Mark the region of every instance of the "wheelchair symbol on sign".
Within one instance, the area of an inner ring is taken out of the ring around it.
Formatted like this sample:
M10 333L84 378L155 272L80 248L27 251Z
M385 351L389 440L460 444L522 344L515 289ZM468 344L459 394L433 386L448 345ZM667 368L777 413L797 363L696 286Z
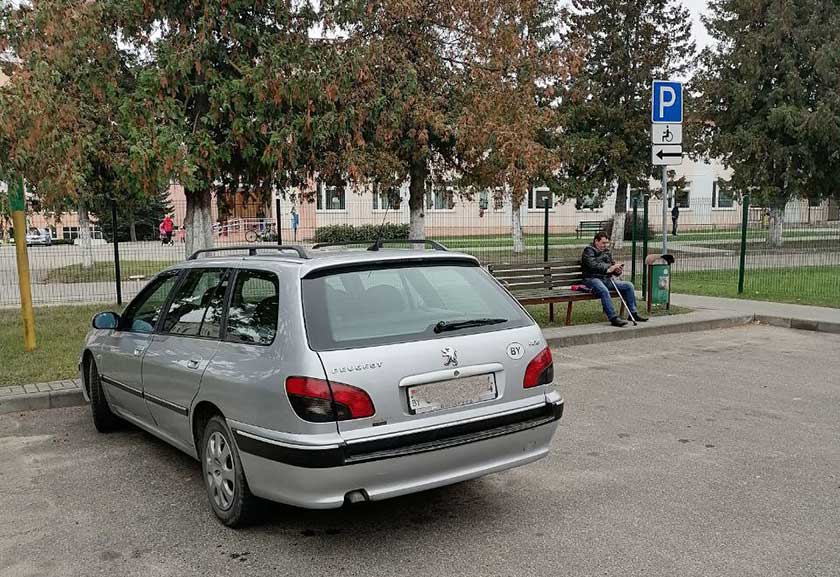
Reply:
M673 132L670 131L670 127L666 126L665 132L663 133L662 138L663 142L671 142L673 139Z

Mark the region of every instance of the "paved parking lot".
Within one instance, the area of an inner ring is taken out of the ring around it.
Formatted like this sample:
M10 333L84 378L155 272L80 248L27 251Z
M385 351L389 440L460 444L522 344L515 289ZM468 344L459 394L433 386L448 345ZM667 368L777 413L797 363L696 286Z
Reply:
M311 512L267 504L261 525L237 532L221 527L206 505L198 463L134 428L104 437L95 433L85 407L0 416L0 482L3 494L0 530L0 576L124 575L509 575L768 576L837 576L840 569L840 336L758 326L555 350L556 375L568 405L550 457L530 466L415 496L334 511Z

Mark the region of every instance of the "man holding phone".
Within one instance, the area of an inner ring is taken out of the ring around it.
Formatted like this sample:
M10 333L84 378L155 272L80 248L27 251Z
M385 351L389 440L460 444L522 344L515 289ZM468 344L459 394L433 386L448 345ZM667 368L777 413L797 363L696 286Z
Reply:
M623 297L633 317L637 322L646 322L648 319L639 315L637 309L634 286L631 282L618 280L623 272L623 264L615 263L609 249L610 239L606 233L598 232L595 236L592 243L584 249L581 260L584 283L601 299L604 312L613 326L620 327L627 325L627 321L620 318L614 308L610 294L610 289L614 282L617 289Z

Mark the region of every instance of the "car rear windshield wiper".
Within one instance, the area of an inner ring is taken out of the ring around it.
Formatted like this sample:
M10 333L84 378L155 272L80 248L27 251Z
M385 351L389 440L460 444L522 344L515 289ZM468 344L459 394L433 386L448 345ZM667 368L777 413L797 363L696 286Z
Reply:
M459 330L459 329L479 326L497 324L507 322L509 319L501 318L478 318L476 319L472 319L460 321L439 321L434 327L434 332L439 333L447 331Z

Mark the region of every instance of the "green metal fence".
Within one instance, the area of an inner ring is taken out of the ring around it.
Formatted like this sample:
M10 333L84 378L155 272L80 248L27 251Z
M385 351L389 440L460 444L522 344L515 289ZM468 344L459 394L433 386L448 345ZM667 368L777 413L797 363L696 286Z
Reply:
M711 202L682 196L675 231L668 206L668 248L676 260L672 273L673 292L774 300L840 307L840 214L832 204L789 203L782 217L780 242L771 242L773 227L771 215L764 207L739 204L731 198L713 198ZM29 252L35 304L115 301L117 286L128 301L157 271L186 257L182 230L186 205L172 202L176 230L170 244L159 241L156 220L133 241L123 235L117 256L111 243L110 214L99 215L88 249L79 244L78 229L66 215L57 229L52 222L39 224L36 215L30 215L30 226L46 231L50 224L51 245L33 245ZM604 208L583 209L571 204L549 203L548 211L539 197L525 200L520 213L521 236L518 240L513 233L515 218L509 206L495 207L491 201L433 198L428 204L424 219L427 238L441 242L451 249L473 254L484 263L496 263L578 259L598 227L612 228L612 210ZM393 208L349 196L333 207L284 203L280 208L280 231L283 242L311 245L327 226L351 226L358 230L391 226L389 234L407 234L409 218L407 202ZM638 199L638 204L628 202L628 216L623 242L613 234L615 260L629 264L624 277L633 280L639 289L644 289L644 256L660 253L662 240L661 206L657 199ZM246 206L228 207L230 214L214 213L213 242L218 245L276 241L277 224L271 207ZM15 306L19 300L12 244L0 244L0 306ZM116 283L118 261L120 265L120 283Z

